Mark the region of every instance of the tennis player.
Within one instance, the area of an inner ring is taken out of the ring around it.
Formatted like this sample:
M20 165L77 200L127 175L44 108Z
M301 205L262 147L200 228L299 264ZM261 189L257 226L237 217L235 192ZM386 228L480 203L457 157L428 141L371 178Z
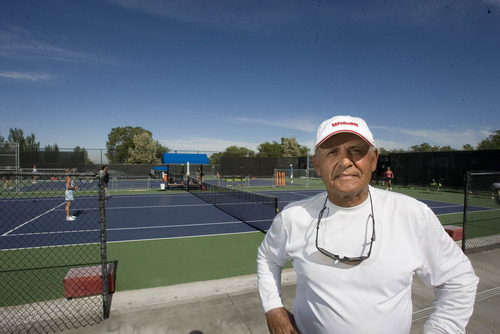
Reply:
M66 183L65 198L66 204L65 208L66 216L66 221L74 221L76 218L76 216L70 215L70 209L71 205L74 200L74 190L78 189L78 188L77 184L76 186L70 175L67 174L65 178ZM66 173L70 173L72 169L66 169Z
M426 285L433 288L435 295L434 310L425 324L424 333L465 333L465 328L472 313L478 280L469 260L444 230L436 216L425 204L407 196L370 187L369 183L377 165L378 153L371 131L362 119L348 116L337 116L323 122L318 129L315 144L314 168L326 186L326 192L288 205L275 219L258 250L258 281L260 294L270 333L301 333L305 334L338 333L399 333L410 333L412 321L411 287L414 274L418 275ZM297 275L297 289L292 314L283 307L281 296L281 270L291 260Z
M387 171L385 172L385 176L386 190L392 190L392 179L394 178L394 174L391 170L390 167L387 167Z

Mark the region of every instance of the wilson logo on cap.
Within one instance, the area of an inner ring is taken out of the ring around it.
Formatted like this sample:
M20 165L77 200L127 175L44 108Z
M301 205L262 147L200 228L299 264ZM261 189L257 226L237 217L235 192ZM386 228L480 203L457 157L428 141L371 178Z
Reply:
M345 122L338 122L332 123L332 127L334 127L342 125L347 125L359 127L357 123L353 122L347 122L343 121Z

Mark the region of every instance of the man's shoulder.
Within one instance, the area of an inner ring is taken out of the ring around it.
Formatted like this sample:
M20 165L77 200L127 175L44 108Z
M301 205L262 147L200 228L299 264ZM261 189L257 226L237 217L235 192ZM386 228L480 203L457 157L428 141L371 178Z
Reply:
M306 209L312 206L316 207L314 206L322 205L326 197L326 191L325 191L303 199L301 200L295 201L290 203L286 205L283 211L290 211Z
M405 194L395 192L376 188L370 187L370 191L374 198L374 203L381 203L390 204L400 209L405 208L409 209L419 207L428 207L424 203L416 199Z

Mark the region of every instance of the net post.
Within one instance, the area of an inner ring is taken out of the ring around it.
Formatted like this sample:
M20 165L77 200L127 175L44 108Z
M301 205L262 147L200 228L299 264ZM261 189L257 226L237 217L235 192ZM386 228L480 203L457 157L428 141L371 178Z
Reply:
M106 199L105 186L105 171L101 169L98 174L99 182L99 201L100 223L100 232L101 254L101 275L102 287L103 309L103 318L108 320L110 312L110 301L108 287L108 276L106 236L106 226L105 203Z

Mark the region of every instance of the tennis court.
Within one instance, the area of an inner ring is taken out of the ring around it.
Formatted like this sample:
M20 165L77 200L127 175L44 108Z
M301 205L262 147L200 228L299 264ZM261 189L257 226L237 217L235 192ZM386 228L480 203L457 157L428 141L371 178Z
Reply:
M167 191L152 189L145 191L131 191L127 194L114 194L105 202L99 200L97 185L91 176L78 182L80 186L70 211L77 218L73 221L65 221L64 182L52 179L37 183L21 182L12 190L0 196L0 264L5 299L0 306L26 310L23 306L57 300L59 308L77 305L64 299L65 291L64 278L71 269L99 264L102 249L99 239L103 211L98 206L105 204L107 263L113 263L116 268L114 291L135 290L255 274L257 249L265 235L258 230L268 230L277 209L272 204L279 204L280 211L289 203L315 195L326 190L290 187L278 189L274 188L254 188L254 192L233 189L213 190L209 184L197 185L191 193L183 190ZM460 223L463 213L462 196L424 192L417 195L447 224ZM81 299L88 314L84 317L88 324L99 322L103 302L99 295ZM494 206L469 208L487 212L496 210ZM26 318L31 317L31 311L26 311ZM256 191L264 196L255 196ZM217 202L217 207L210 203Z
M108 242L117 242L194 237L256 232L255 228L218 209L212 205L187 192L175 193L160 192L156 194L138 194L114 196L106 202L107 238ZM24 213L2 223L0 230L2 238L9 238L9 242L1 242L0 249L7 249L6 244L15 245L17 249L35 247L71 245L74 239L73 235L99 229L99 219L97 207L87 208L87 202L77 197L73 205L77 219L71 222L64 221L64 199L51 197L1 199L9 202L7 206L2 204L2 208ZM263 194L279 197L280 211L289 203L315 195L323 190L262 191ZM433 200L421 199L438 215L463 214L463 205ZM37 208L41 211L34 212L30 210L32 202L38 202ZM472 207L471 210L480 211L492 209L485 207ZM263 225L266 229L270 226L271 220L266 220ZM38 238L40 234L46 235L43 239Z

